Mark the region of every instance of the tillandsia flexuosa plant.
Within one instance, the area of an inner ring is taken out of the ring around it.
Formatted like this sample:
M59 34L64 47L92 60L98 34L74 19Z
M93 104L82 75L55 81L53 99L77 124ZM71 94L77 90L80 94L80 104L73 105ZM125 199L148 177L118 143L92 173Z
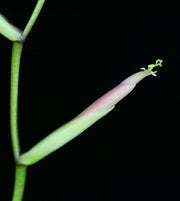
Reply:
M11 79L10 102L10 119L11 135L12 147L14 156L15 164L15 181L14 190L12 198L12 201L21 201L23 198L23 194L25 185L26 177L27 167L39 161L44 158L51 153L58 149L71 140L80 134L86 129L103 117L113 109L117 103L132 91L138 82L140 82L144 78L150 75L156 76L156 71L152 71L155 67L162 66L162 60L158 59L155 64L151 64L146 68L142 67L140 71L132 75L97 100L86 109L77 116L67 123L63 125L43 139L35 145L28 151L22 154L21 154L18 131L18 124L17 120L18 110L17 106L18 104L18 89L19 71L21 55L24 42L35 22L46 0L38 0L33 12L24 30L23 31L13 25L4 17L0 13L0 33L13 42L11 62Z

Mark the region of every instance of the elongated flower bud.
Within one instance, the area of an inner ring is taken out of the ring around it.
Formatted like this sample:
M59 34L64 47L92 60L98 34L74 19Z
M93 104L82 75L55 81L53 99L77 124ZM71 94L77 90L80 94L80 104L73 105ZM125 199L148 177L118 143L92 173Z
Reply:
M145 71L141 71L132 75L126 79L114 88L105 94L97 100L85 110L76 117L76 118L80 118L79 117L89 113L101 111L101 112L109 110L111 108L122 99L132 91L138 82L142 81L141 80L149 75L157 76L156 75L156 70L154 73L152 70L153 68L158 66L162 66L162 60L158 60L157 59L156 64L152 64L148 65L148 69L142 68L141 69Z
M0 33L10 40L13 41L21 41L22 39L22 31L13 25L1 14L0 15Z
M161 66L162 60L157 60L155 64L148 65L148 69L142 68L143 71L141 71L132 75L126 79L114 88L108 92L96 101L71 121L65 124L53 132L38 143L27 152L19 157L17 161L18 164L30 165L37 162L62 146L77 136L93 124L98 120L104 116L114 108L115 104L119 102L123 98L133 90L137 83L141 81L141 80L149 75L157 76L152 70L155 66Z

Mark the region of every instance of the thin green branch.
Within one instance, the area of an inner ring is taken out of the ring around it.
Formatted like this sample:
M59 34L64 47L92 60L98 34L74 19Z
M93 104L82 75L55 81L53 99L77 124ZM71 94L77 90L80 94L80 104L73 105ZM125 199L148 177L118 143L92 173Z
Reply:
M11 80L10 99L10 121L11 133L11 137L13 152L15 160L17 159L20 153L19 139L18 136L18 123L17 119L18 109L18 92L19 74L20 62L23 45L22 43L18 42L13 42L12 52L11 63Z
M30 18L24 30L23 35L23 39L24 41L31 30L41 10L45 2L45 0L38 0L38 1Z
M15 175L15 182L13 196L12 201L22 201L24 191L25 187L26 176L27 172L27 166L18 165L16 166Z

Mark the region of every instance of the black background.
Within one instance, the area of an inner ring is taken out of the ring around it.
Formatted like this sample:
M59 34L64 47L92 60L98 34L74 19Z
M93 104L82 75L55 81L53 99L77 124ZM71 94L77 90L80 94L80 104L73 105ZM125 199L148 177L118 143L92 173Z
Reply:
M107 5L107 9L102 9L100 3L92 2L88 6L77 1L72 3L66 1L61 3L57 0L47 1L32 31L25 42L23 50L20 75L19 100L19 129L22 152L26 151L37 142L64 123L73 118L95 100L130 75L136 72L142 67L154 62L158 59L164 59L163 68L158 69L158 77L150 76L141 82L130 95L121 101L112 112L75 139L57 151L28 169L27 182L23 201L105 201L139 201L180 200L180 154L179 117L179 79L180 73L178 60L179 40L179 15L176 9L165 5L158 7L150 5L124 8L120 5ZM0 35L0 43L1 77L0 81L1 99L1 171L0 175L1 179L0 200L11 200L13 188L14 168L9 129L9 103L11 42ZM1 4L1 12L19 28L23 29L35 5L33 1L7 1Z

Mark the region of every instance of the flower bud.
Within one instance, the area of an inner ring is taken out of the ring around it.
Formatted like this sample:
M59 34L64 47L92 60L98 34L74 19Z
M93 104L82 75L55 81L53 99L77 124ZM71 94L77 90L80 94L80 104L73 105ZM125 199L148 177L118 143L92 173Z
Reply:
M111 111L118 102L133 90L137 83L141 81L141 80L149 75L157 75L151 70L157 66L161 66L162 60L157 60L156 64L148 65L148 69L142 68L143 71L138 72L132 75L126 79L114 88L108 92L96 101L76 117L53 132L38 143L27 152L19 157L17 164L29 165L34 164L54 151L58 149L81 133L97 121Z

